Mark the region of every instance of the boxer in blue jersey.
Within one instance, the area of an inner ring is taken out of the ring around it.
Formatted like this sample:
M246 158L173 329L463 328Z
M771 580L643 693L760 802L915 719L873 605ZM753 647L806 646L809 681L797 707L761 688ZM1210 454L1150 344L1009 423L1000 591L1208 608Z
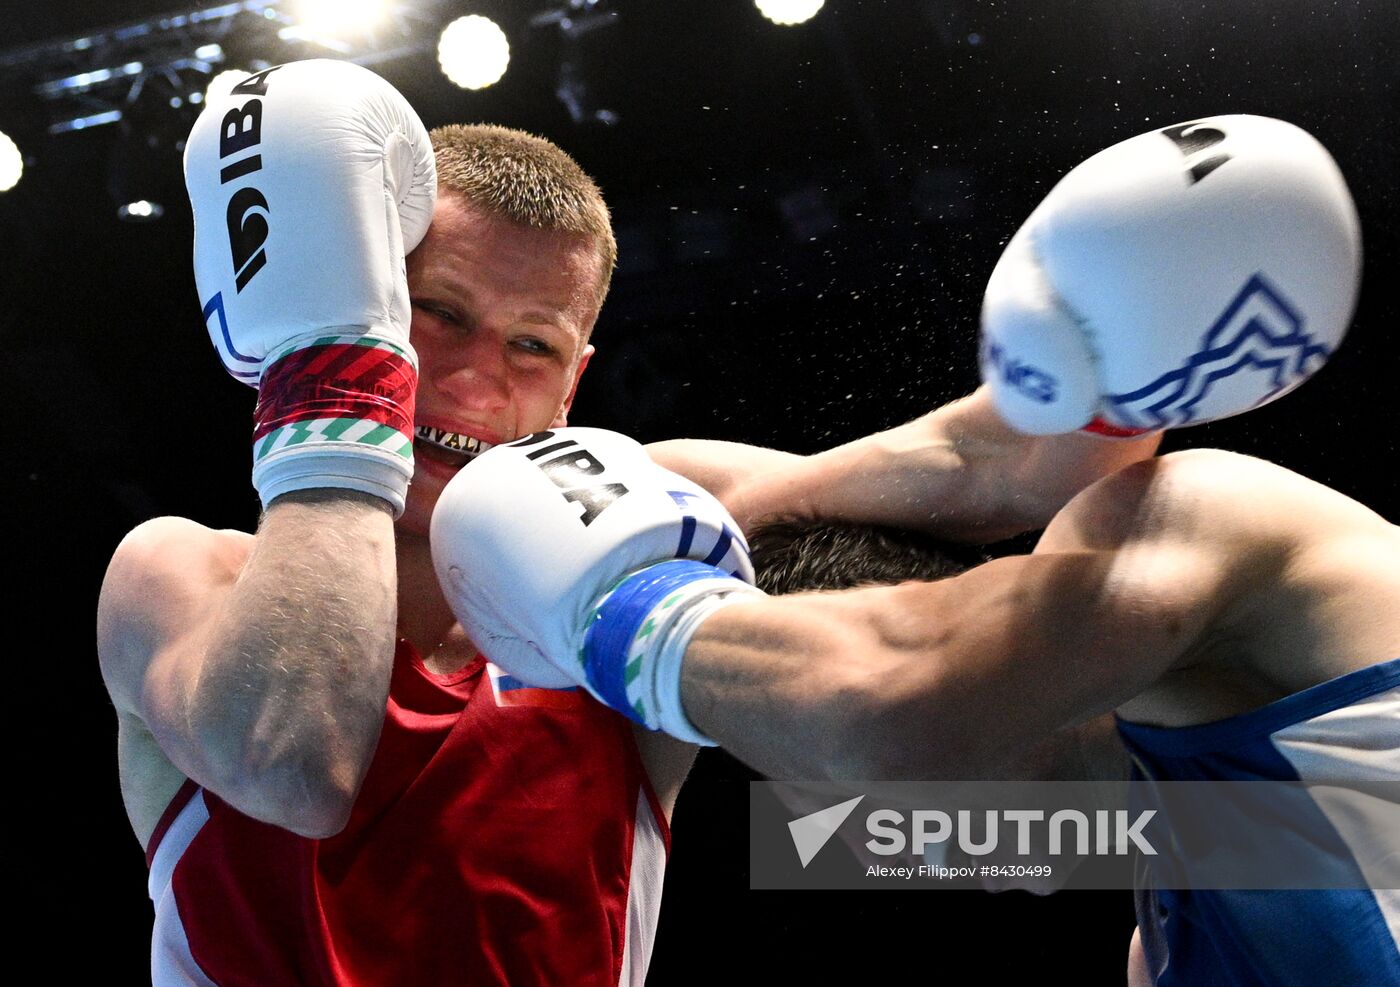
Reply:
M1106 714L1064 730L993 769L995 777L1142 782L1127 790L1193 833L1212 847L1234 841L1259 848L1256 856L1231 859L1236 872L1273 880L1253 866L1266 857L1293 852L1287 842L1300 835L1321 859L1270 859L1269 868L1304 880L1337 875L1356 866L1353 851L1359 844L1363 869L1394 838L1377 840L1336 808L1358 805L1357 794L1382 785L1393 795L1400 780L1400 670L1391 659L1338 677L1243 714L1196 726L1166 727ZM1136 897L1141 931L1132 944L1133 984L1380 983L1394 980L1396 914L1395 867L1343 876L1358 887L1317 890L1184 890L1170 885L1192 870L1205 880L1229 881L1199 849L1194 860L1169 853L1165 868L1143 857ZM757 530L753 558L758 584L774 594L941 579L966 571L976 552L904 533L853 526L784 524ZM1220 453L1194 453L1203 460L1193 485L1204 507L1229 496L1229 484L1215 485L1202 470L1215 458L1217 468L1249 470L1238 477L1248 489L1251 472L1263 490L1272 486L1271 472L1287 477L1280 502L1311 493L1340 508L1346 501L1259 461ZM1068 883L1067 858L1033 846L1030 854L939 860L948 866L977 863L1050 864L1055 878L1042 882L983 879L989 890L1022 887L1044 892ZM1158 781L1286 781L1251 798L1244 785L1211 793L1202 785L1158 799ZM1341 584L1387 577L1380 556L1372 573L1364 558L1342 563ZM1273 798L1285 799L1285 835L1262 833L1259 815ZM859 828L846 841L863 864L910 863L871 853ZM1378 523L1375 551L1384 552L1395 528ZM790 803L797 815L831 803L825 799ZM1181 471L1181 454L1158 460L1153 469ZM1096 788L1111 802L1125 793L1117 784ZM1323 624L1322 637L1348 633L1346 624ZM1241 808L1251 812L1240 824L1221 817ZM1381 824L1400 819L1400 807L1391 803ZM1323 788L1336 785L1341 797L1330 804ZM1309 515L1316 506L1299 499L1300 514ZM1234 642L1235 649L1249 648L1248 639ZM1370 879L1384 890L1361 888ZM1087 508L1080 524L1094 523Z
M1358 844L1365 867L1400 839L1400 805L1388 802L1377 817L1367 789L1400 790L1400 767L1394 754L1399 713L1393 660L1329 681L1253 712L1194 728L1160 728L1104 715L1053 736L1016 762L997 765L999 779L1073 780L1072 789L1102 799L1101 805L1130 804L1132 813L1149 807L1164 815L1146 831L1161 857L1139 857L1137 902L1148 947L1134 945L1135 983L1371 982L1386 972L1393 945L1391 897L1362 888L1370 880L1382 888L1400 878L1395 866L1352 872ZM781 594L950 578L989 558L974 548L906 532L855 525L784 523L755 529L752 545L757 584L771 594ZM1009 842L1001 851L970 857L951 839L933 846L928 857L880 855L863 826L847 826L837 830L862 866L937 863L950 867L993 863L1029 871L1036 864L1051 876L1042 881L989 876L979 882L990 890L1017 888L1047 893L1073 881L1073 856L1048 853L1043 839L1024 852ZM1012 791L1035 802L1034 788L999 785L936 790L974 812L1006 806ZM797 817L830 805L828 789L809 794L780 784L773 791ZM1390 839L1362 831L1343 809L1369 808ZM1224 886L1253 880L1277 889L1290 882L1311 883L1318 891L1227 890ZM1158 785L1159 781L1282 781L1281 785ZM1266 833L1260 820L1270 812L1284 825ZM1192 844L1172 843L1169 830L1187 835ZM1284 932L1307 924L1301 943ZM1223 867L1217 848L1233 848ZM1298 853L1294 838L1307 839L1307 851ZM1213 890L1181 891L1184 882ZM1372 966L1367 955L1377 950L1383 959ZM1327 881L1350 887L1320 890Z

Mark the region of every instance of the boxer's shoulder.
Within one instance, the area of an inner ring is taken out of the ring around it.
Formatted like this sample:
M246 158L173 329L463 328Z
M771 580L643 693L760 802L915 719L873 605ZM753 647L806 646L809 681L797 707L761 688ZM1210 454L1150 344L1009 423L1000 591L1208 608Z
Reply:
M1165 455L1131 465L1087 488L1061 511L1051 526L1041 550L1069 550L1077 541L1087 548L1114 547L1129 542L1192 544L1228 554L1240 564L1267 559L1283 564L1304 553L1362 532L1370 536L1395 527L1350 497L1278 465L1254 457L1217 449L1193 449Z
M1110 551L1115 555L1114 573L1130 573L1136 593L1171 595L1181 600L1183 613L1207 614L1196 642L1168 674L1120 710L1126 718L1181 725L1236 715L1393 656L1400 637L1399 577L1392 560L1400 549L1400 530L1355 500L1285 468L1248 456L1208 448L1175 453L1130 466L1084 491L1056 517L1036 552Z
M1274 464L1245 455L1214 449L1197 449L1169 454L1131 465L1095 483L1075 497L1052 521L1035 552L1114 552L1117 572L1130 572L1138 591L1170 593L1192 608L1210 612L1208 642L1223 635L1236 643L1254 639L1283 600L1296 607L1298 599L1285 592L1296 574L1296 561L1315 545L1327 543L1368 512L1354 501Z

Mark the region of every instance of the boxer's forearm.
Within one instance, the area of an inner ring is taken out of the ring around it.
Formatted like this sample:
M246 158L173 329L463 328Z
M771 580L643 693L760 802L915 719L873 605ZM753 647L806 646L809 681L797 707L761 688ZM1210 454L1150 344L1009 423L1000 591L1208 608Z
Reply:
M703 622L687 646L681 684L682 705L689 720L738 758L769 777L816 782L851 782L864 790L876 782L971 778L1008 759L1005 721L974 722L973 703L964 705L939 670L946 661L944 643L933 628L908 627L916 639L896 643L879 630L879 621L871 618L871 591L848 591L838 594L795 595L729 607ZM1023 735L1027 746L1044 738Z
M680 700L690 723L763 773L803 780L915 780L991 776L1065 727L1116 708L1174 665L1211 621L1220 576L1195 553L1142 550L1127 566L1115 550L1005 557L944 581L770 598L726 607L703 620L686 643Z
M872 648L849 624L816 607L804 608L799 596L740 604L719 612L701 624L686 649L681 681L681 701L688 719L740 760L772 778L811 781L855 780L870 777L864 746L844 743L845 731L858 720L869 696L862 667ZM844 655L861 655L860 669Z
M921 594L916 590L883 588L780 597L725 608L702 623L686 646L680 697L688 719L736 757L770 777L819 782L848 782L867 787L874 782L973 778L1045 736L1020 732L1008 743L1007 723L978 717L979 702L967 702L954 678L946 674L950 642L929 617L906 605Z
M342 825L375 749L383 716L394 649L396 606L392 518L383 501L355 493L309 491L280 498L266 512L252 553L214 626L185 701L196 747L204 753L211 775L210 786L248 813L309 834L324 835Z
M986 543L1045 526L1064 504L1093 481L1155 453L1159 436L1113 440L1085 434L1033 437L1014 432L998 418L984 389L909 423L814 456L793 460L780 470L749 478L740 496L751 514L881 524L927 531L939 536Z

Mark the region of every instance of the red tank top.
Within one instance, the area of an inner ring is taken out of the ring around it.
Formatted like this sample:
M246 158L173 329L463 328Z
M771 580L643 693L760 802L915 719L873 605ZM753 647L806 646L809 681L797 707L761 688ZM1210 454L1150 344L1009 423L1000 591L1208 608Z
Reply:
M188 783L167 810L148 850L156 924L153 940L153 980L157 984L307 985L594 984L642 983L654 931L669 831L642 766L630 723L580 691L524 688L479 658L449 677L428 672L412 648L402 641L396 654L385 721L375 756L344 832L316 841L243 816L212 793Z

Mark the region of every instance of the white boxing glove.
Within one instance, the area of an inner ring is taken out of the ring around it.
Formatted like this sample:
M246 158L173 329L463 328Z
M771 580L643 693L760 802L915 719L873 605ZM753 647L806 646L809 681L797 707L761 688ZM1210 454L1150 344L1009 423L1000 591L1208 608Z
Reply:
M601 429L561 427L492 448L464 466L441 493L430 525L431 550L437 576L455 616L487 659L528 684L557 688L580 684L600 701L642 724L696 743L710 743L687 721L680 703L680 668L685 647L698 624L721 606L757 595L747 545L730 515L711 495L693 483L655 464L636 441Z
M1279 397L1313 374L1340 343L1349 324L1359 288L1361 246L1358 219L1343 177L1327 151L1310 135L1289 123L1257 116L1233 115L1203 119L1135 137L1092 156L1058 183L1012 239L988 282L982 316L981 369L1001 415L1018 431L1049 435L1084 428L1120 436L1197 423L1240 413Z
M265 505L289 490L336 486L381 496L400 513L411 474L416 358L407 338L410 315L404 256L423 238L433 213L437 176L429 137L416 114L394 87L367 69L341 61L312 60L281 65L250 76L204 109L187 140L184 165L195 221L195 272L208 330L229 374L260 389L255 419L253 481Z

